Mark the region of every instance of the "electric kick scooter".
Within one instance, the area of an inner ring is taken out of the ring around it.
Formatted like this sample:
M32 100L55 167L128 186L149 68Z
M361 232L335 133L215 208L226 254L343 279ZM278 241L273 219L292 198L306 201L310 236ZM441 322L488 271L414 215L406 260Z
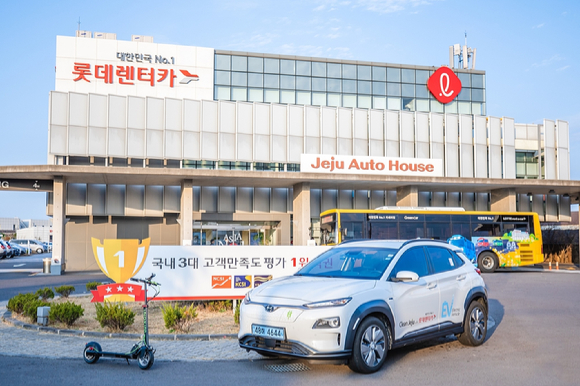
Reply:
M129 359L137 359L139 368L146 370L150 368L154 362L154 354L156 350L149 344L148 321L148 301L153 299L158 296L160 290L159 288L160 284L150 280L156 275L152 274L149 278L145 279L132 278L129 280L143 283L145 294L145 304L143 305L144 317L144 333L141 338L141 340L134 345L129 352L125 353L106 352L102 351L100 344L96 342L90 342L86 344L83 355L85 362L89 364L93 364L97 362L100 357L106 357L123 358L127 360L127 364L129 364ZM148 299L147 292L147 284L155 290L155 294L152 298Z

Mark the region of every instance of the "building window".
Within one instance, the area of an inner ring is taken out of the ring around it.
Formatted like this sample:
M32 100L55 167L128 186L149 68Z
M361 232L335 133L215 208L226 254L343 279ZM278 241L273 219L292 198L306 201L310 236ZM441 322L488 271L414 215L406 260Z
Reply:
M522 151L516 151L516 178L532 179L536 179L539 177L538 158L535 151L530 151L526 152Z
M257 162L255 163L254 164L254 170L257 171L274 171L278 172L280 171L284 171L284 164L280 163L265 163Z

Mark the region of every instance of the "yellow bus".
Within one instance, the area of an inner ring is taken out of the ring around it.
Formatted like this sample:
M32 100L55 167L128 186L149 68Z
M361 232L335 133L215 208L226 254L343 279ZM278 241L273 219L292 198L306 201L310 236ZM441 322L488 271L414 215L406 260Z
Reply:
M500 267L515 267L536 264L544 261L542 239L539 220L537 213L527 212L499 212L465 211L461 208L437 208L431 207L421 208L383 207L375 210L361 210L333 209L322 212L320 216L320 245L335 245L345 241L359 239L383 239L404 240L423 238L445 240L464 249L466 255L484 272L493 272Z

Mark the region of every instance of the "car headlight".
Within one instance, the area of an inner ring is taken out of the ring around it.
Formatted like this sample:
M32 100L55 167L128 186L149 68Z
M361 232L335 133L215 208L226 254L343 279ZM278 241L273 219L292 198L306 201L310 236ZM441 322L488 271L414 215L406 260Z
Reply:
M251 299L250 295L251 291L248 291L245 296L243 300L244 305L245 304L249 304L251 303Z
M338 317L332 317L328 318L324 318L318 319L312 328L315 329L319 328L320 329L325 329L336 328L340 327L340 318Z
M353 299L350 297L346 297L348 298L343 298L331 300L322 301L305 304L304 305L305 307L310 308L319 308L330 307L343 306L345 305Z

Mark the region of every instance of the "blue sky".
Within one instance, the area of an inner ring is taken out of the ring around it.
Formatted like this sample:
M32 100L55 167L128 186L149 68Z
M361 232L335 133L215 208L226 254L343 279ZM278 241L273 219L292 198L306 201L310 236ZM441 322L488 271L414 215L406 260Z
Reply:
M210 47L218 49L434 66L448 64L448 46L463 42L467 31L468 46L477 48L476 68L486 71L487 115L513 117L517 123L541 123L544 118L567 120L570 124L571 160L571 179L580 179L580 131L580 114L578 91L580 84L580 1L533 1L382 0L238 1L70 1L4 1L0 2L0 41L2 49L0 64L0 130L3 145L0 150L0 165L46 164L47 145L48 94L54 87L55 43L57 35L74 36L79 16L83 30L116 33L119 40L129 40L132 34L153 36L156 43ZM0 217L45 218L45 194L2 192L0 199Z

